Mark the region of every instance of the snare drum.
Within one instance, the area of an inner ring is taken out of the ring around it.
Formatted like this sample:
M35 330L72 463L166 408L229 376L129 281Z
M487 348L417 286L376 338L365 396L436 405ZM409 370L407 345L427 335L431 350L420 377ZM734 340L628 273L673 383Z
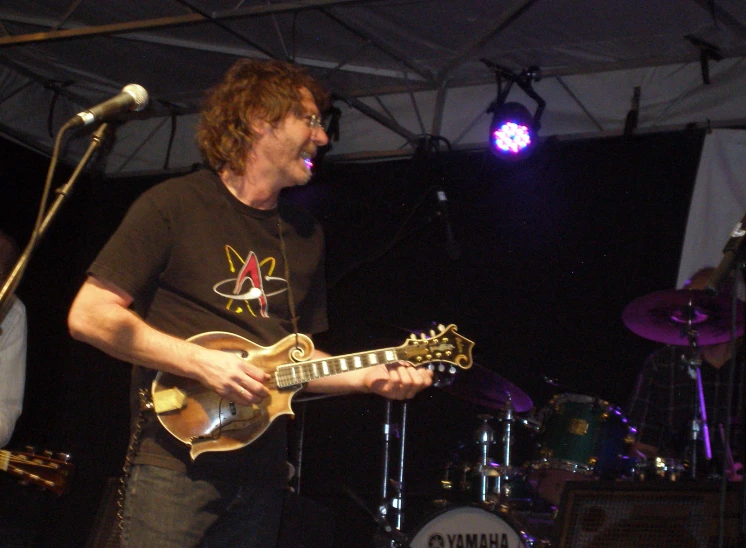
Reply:
M625 461L630 431L627 421L620 409L611 405L607 402L591 396L567 393L555 396L543 410L538 442L538 455L530 464L529 480L532 486L542 498L555 505L559 504L564 482L571 480L615 479L620 476L626 465Z
M495 514L473 506L461 506L448 509L430 517L416 533L410 542L411 548L437 548L453 546L475 546L496 546L508 548L532 548L539 545L530 536L501 517Z

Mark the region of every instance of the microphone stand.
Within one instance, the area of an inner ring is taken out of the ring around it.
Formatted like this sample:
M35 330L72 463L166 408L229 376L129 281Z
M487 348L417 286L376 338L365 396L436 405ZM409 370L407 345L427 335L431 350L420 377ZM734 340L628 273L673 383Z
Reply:
M737 280L743 280L744 269L746 268L743 248L740 248L734 268L735 279L731 299L731 339L733 343L733 348L731 354L731 367L729 372L727 402L728 417L726 423L724 433L724 444L730 451L730 442L733 422L730 417L732 413L736 368L744 366L739 345L735 344L736 340L738 311L739 306L744 314L744 303L738 299ZM741 480L740 507L738 512L740 526L738 530L741 542L746 538L746 478ZM724 530L727 487L728 478L723 474L721 489L719 520L721 534L719 541L719 548L724 546L724 536L722 532ZM743 444L740 448L740 460L744 461L744 449ZM744 373L741 369L739 377L743 378ZM728 455L723 456L724 463ZM732 461L732 454L729 459ZM743 420L739 417L739 421Z
M724 431L721 425L721 434L723 445L722 470L718 518L719 522L719 528L718 548L725 548L725 512L727 501L728 483L727 468L733 464L733 458L730 452L730 445L732 426L732 412L736 369L744 367L739 346L735 344L736 340L738 311L739 307L743 308L744 304L738 297L738 280L742 280L745 266L744 250L739 241L731 268L734 273L734 280L731 298L731 340L733 345L730 358L730 368L727 383L728 388L727 392L726 405L727 410ZM740 505L738 511L738 532L741 545L746 537L746 480L741 480ZM743 461L743 445L741 451L741 458ZM741 379L744 371L739 371ZM739 422L743 419L738 417ZM737 472L733 469L733 473Z
M21 280L32 254L62 205L71 192L74 184L96 149L98 149L108 135L108 124L104 123L92 134L92 141L67 183L56 190L57 198L46 213L43 219L34 230L26 247L0 290L0 324L5 317L11 306L14 293ZM60 132L60 134L69 126L65 126ZM45 203L41 203L40 209L44 207ZM51 180L51 173L49 179Z
M743 303L739 304L738 293L738 282L743 279L743 273L746 266L746 229L746 214L733 230L723 250L723 257L708 281L705 289L711 294L717 294L722 283L730 274L734 274L731 302L731 341L734 346L731 353L731 366L728 379L727 402L727 417L724 435L724 445L730 444L732 416L735 369L739 366L744 368L743 360L739 355L739 348L735 346L737 329L738 307L743 308ZM725 509L728 480L725 463L727 455L723 455L723 473L721 479L719 518L719 547L724 547L724 537ZM739 513L739 531L741 543L746 539L746 478L742 483ZM742 455L745 448L741 447ZM739 422L743 418L738 416Z

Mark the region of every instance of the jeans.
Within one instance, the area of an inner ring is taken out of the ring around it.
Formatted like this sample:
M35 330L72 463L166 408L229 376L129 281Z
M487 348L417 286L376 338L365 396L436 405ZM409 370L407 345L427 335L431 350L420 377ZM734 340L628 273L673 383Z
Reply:
M191 478L185 474L149 465L137 465L132 468L127 485L123 516L122 548L141 548L271 548L276 546L285 494L284 489L239 484L223 481L209 481Z

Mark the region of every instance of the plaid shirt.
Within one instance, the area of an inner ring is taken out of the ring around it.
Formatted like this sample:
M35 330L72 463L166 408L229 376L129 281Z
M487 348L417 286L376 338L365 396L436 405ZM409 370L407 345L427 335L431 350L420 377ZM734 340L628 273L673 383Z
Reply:
M662 456L690 461L691 449L692 420L697 402L696 375L683 360L687 347L668 346L658 350L648 357L640 373L635 390L627 408L629 424L637 428L637 441L656 447ZM720 432L720 426L726 429L728 382L732 363L730 359L719 370L703 361L701 368L701 374L715 470L720 470L723 445ZM738 353L735 372L730 442L734 460L743 462L744 434L743 426L744 388L744 351ZM713 471L704 469L704 450L702 432L698 444L698 467L702 473Z

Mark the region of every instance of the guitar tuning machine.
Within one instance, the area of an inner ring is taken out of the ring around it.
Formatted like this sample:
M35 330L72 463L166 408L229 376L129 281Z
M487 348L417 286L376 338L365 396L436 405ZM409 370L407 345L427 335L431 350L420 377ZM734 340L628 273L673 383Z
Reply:
M66 453L59 452L55 454L55 458L63 462L67 463L71 460L71 455Z
M435 372L442 373L447 373L450 375L456 375L457 371L456 367L450 364L443 362L432 362L428 365L428 369Z

